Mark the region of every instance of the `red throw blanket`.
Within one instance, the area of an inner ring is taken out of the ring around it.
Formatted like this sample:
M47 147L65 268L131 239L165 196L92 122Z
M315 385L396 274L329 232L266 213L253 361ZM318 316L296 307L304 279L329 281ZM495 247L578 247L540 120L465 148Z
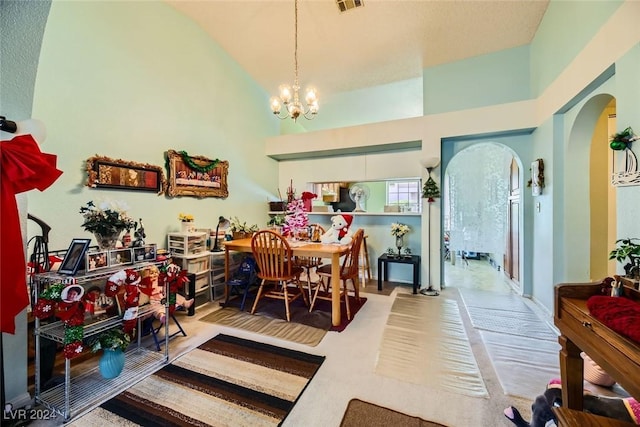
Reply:
M637 342L640 342L640 304L627 298L596 295L591 297L587 301L587 306L591 315L616 332Z
M26 283L27 270L23 247L24 247L20 226L20 222L15 195L35 188L42 191L55 182L62 172L56 168L56 156L41 152L36 142L31 135L20 135L11 140L0 142L0 199L2 208L0 212L0 228L2 235L0 246L0 253L2 264L0 271L0 332L15 334L15 316L23 310L29 304L29 298Z

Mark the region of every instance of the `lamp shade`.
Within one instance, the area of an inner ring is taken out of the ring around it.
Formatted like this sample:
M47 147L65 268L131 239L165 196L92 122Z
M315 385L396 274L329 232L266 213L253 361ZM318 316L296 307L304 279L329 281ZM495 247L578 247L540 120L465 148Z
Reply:
M421 161L422 166L427 169L432 169L436 167L440 164L440 158L434 157L430 157L432 158L426 158L422 160Z

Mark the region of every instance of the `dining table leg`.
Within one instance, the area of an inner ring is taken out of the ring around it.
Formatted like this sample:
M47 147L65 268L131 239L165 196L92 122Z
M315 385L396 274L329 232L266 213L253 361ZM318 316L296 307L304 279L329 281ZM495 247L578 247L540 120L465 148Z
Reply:
M341 321L340 293L340 253L332 253L331 270L331 278L332 300L332 326L339 326Z

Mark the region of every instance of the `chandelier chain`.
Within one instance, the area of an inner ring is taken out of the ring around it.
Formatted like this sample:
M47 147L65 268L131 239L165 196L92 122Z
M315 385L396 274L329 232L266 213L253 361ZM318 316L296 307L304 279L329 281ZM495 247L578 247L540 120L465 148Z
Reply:
M295 122L300 115L309 120L313 119L318 113L318 100L315 88L309 87L305 95L306 107L301 103L299 93L300 88L299 83L298 54L298 17L299 11L298 4L298 0L294 0L294 82L293 87L284 84L280 86L280 93L279 97L273 96L270 100L271 109L273 114L280 119L284 119L290 116ZM285 111L281 114L283 105Z

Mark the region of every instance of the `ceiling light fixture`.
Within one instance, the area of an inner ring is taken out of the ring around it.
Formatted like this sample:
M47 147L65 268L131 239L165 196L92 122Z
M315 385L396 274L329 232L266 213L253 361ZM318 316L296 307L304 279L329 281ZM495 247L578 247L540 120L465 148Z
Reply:
M293 87L283 83L279 88L280 96L273 96L270 100L271 111L280 119L291 117L295 122L300 115L304 116L308 120L315 118L318 112L318 100L315 88L309 87L306 92L305 98L306 104L306 109L301 103L299 97L298 62L298 0L295 0L295 18L294 35L295 39L294 52L294 65L295 75ZM282 115L281 114L283 104L285 108Z

